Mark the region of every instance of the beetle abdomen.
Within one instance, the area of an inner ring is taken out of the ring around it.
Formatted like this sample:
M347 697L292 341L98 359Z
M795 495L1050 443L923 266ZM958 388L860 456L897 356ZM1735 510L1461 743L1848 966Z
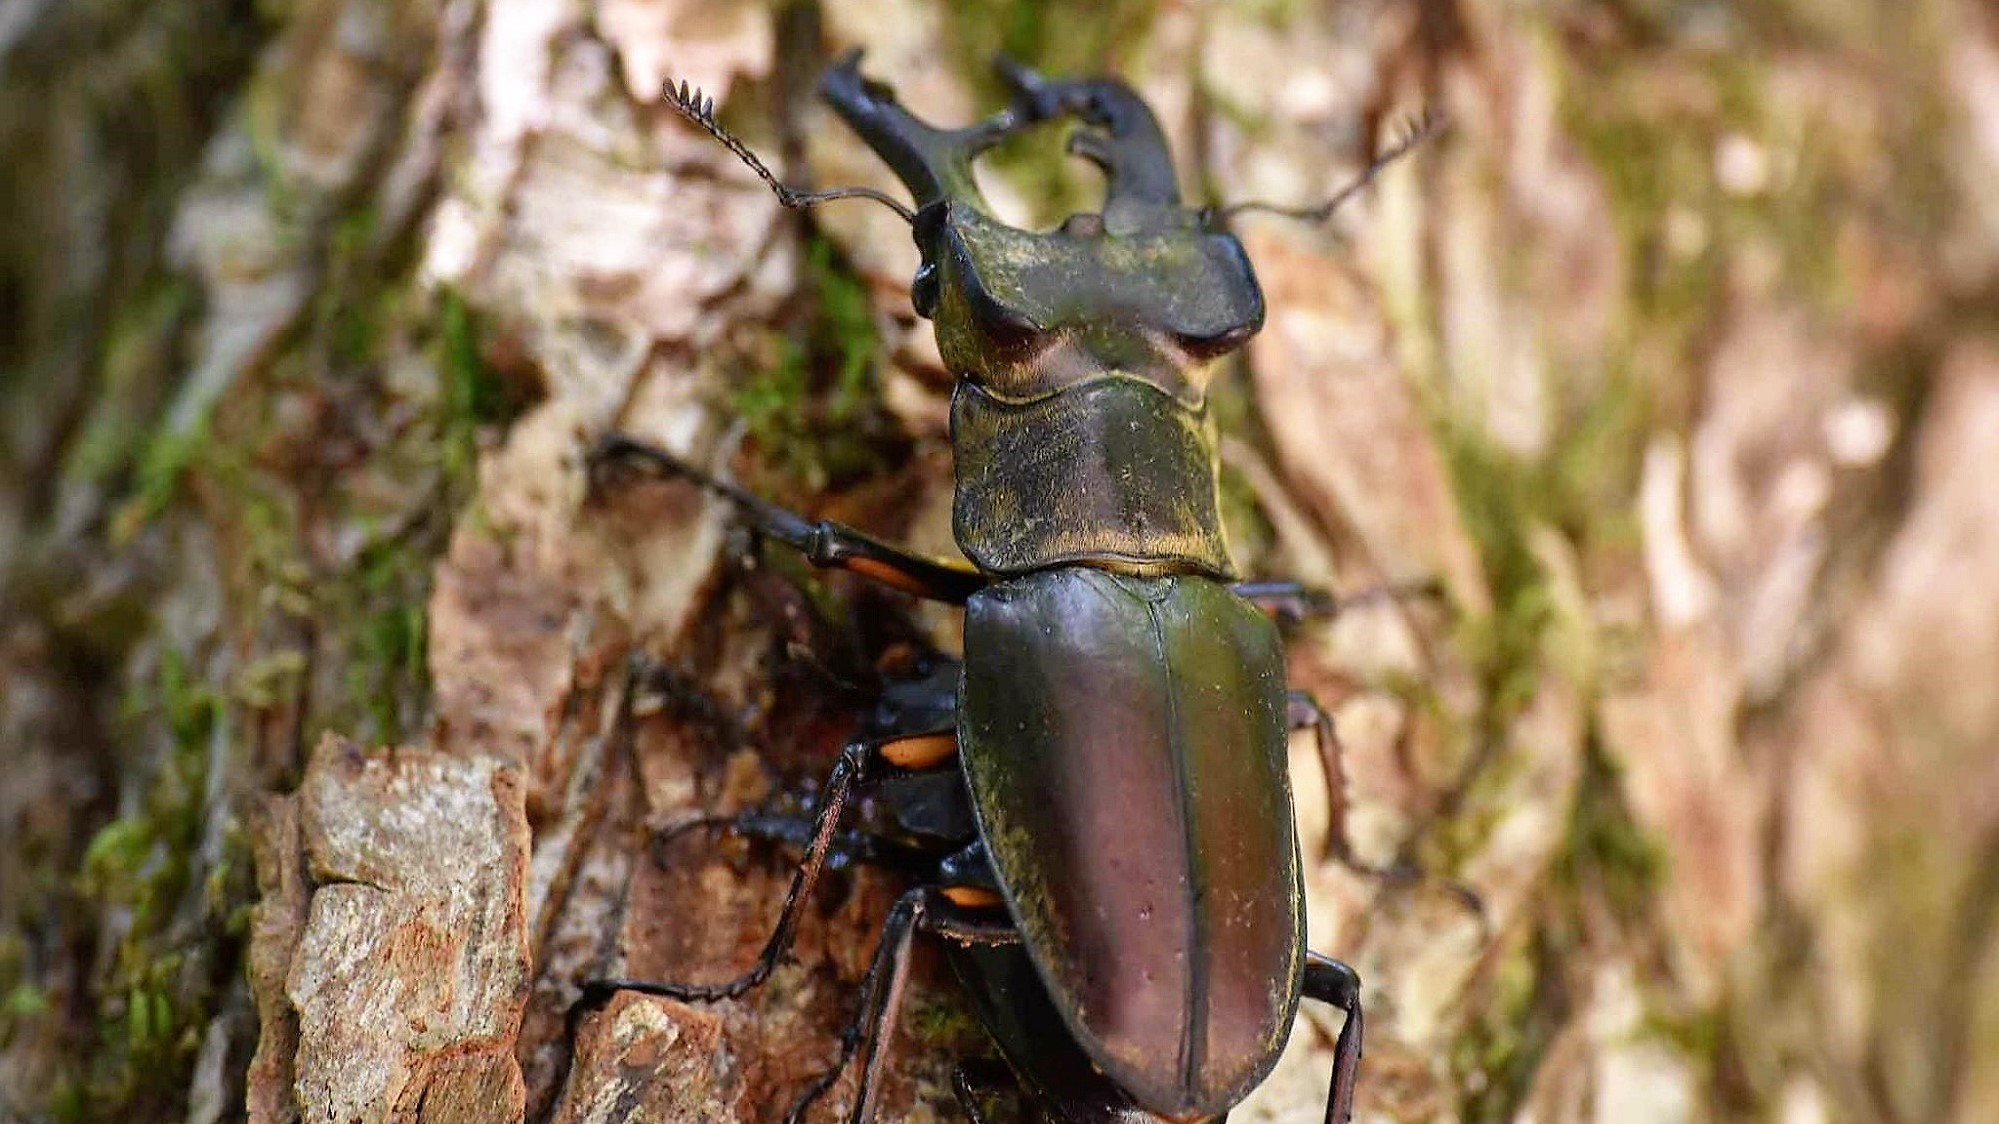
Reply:
M1223 1111L1263 1078L1274 1063L1295 1013L1303 940L1297 843L1285 764L1284 677L1279 637L1266 619L1216 581L1184 576L1139 578L1081 567L1037 572L990 586L968 602L959 748L990 857L1036 968L1080 1046L1147 1110L1179 1118Z

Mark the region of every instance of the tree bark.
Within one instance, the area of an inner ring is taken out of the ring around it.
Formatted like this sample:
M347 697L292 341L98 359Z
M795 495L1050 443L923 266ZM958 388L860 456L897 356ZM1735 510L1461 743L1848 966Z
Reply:
M1321 228L1241 219L1271 315L1218 394L1230 536L1245 572L1352 588L1436 578L1442 602L1376 601L1292 637L1291 679L1336 708L1360 857L1426 872L1386 884L1319 856L1330 812L1309 744L1294 745L1312 946L1360 968L1370 1012L1358 1118L1387 1121L1984 1121L1999 1105L1999 495L1988 484L1999 419L1999 20L1969 0L1716 8L1643 2L1522 8L1475 0L1287 5L661 0L301 0L285 5L89 1L0 12L0 339L5 698L0 701L0 1120L773 1120L830 1062L898 880L872 869L832 875L781 969L742 999L693 1005L628 994L571 1019L581 982L599 974L718 981L746 968L769 932L795 856L711 832L658 837L698 816L808 798L866 701L851 687L909 643L954 644L953 617L762 549L689 488L589 480L584 452L613 429L722 465L780 502L937 553L949 552L948 376L907 295L916 253L892 213L853 202L798 215L658 101L665 78L692 80L790 183L895 185L812 96L819 69L851 45L925 117L962 123L998 101L985 61L1000 49L1051 72L1116 71L1158 108L1191 195L1314 202L1391 140L1399 114L1438 108L1451 128ZM883 1119L954 1119L952 1063L992 1051L949 975L925 957L891 1062ZM1337 1016L1307 1010L1275 1074L1232 1120L1320 1120ZM1045 226L1092 205L1088 178L1053 175L1059 140L997 154L989 191L1006 218ZM854 1093L847 1074L809 1119L838 1120Z

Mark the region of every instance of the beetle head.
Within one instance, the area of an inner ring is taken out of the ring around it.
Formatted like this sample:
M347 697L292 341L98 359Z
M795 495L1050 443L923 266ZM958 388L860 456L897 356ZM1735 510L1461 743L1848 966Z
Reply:
M1183 207L1167 140L1153 113L1135 91L1117 79L1052 80L1002 57L995 68L1012 95L1006 108L966 128L940 129L905 110L889 87L861 75L858 50L836 62L822 81L822 95L902 180L917 204L912 228L923 260L911 289L917 312L935 320L947 363L961 373L1004 355L1011 345L1067 329L1098 332L1112 352L1129 346L1138 335L1167 337L1195 352L1219 352L1237 345L1262 324L1262 300L1241 245L1206 210ZM1074 215L1053 232L1017 230L993 216L972 172L978 157L1010 136L1064 117L1077 122L1068 150L1103 169L1107 183L1102 211Z

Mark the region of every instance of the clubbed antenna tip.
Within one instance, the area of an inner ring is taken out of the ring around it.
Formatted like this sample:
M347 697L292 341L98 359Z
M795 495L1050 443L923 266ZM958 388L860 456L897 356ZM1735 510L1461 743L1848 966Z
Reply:
M705 96L700 89L683 80L677 85L670 79L665 82L665 97L683 115L713 133L721 132L713 117L714 103L712 97Z
M864 187L847 187L818 192L799 191L781 182L749 147L716 121L714 99L683 79L678 84L669 78L664 84L664 98L670 107L725 146L756 174L774 193L784 207L801 210L819 203L848 198L870 199L889 207L907 222L914 223L914 213L899 201L879 191Z
M1371 162L1370 173L1388 165L1401 158L1423 143L1444 131L1448 123L1443 113L1432 106L1425 106L1419 113L1406 116L1402 119L1401 136Z

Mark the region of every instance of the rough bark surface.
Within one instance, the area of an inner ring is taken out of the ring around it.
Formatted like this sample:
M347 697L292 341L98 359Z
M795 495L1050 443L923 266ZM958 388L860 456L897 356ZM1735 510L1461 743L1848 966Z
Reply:
M1322 229L1244 218L1271 318L1221 395L1230 536L1245 570L1350 588L1436 577L1443 604L1376 602L1292 637L1292 680L1336 706L1361 857L1414 863L1437 878L1388 884L1308 860L1310 941L1362 970L1371 1007L1360 1120L1485 1122L1966 1122L1999 1119L1999 331L1999 18L1973 0L1507 4L1484 0L1281 4L896 0L80 1L0 7L0 670L0 1121L773 1121L831 1061L897 879L866 869L834 874L781 969L741 1000L689 1005L631 995L570 1021L580 981L600 973L718 981L746 968L774 922L790 856L715 833L656 836L697 816L808 798L865 700L852 686L911 640L953 644L952 616L801 566L734 533L728 510L676 485L591 485L582 453L614 428L720 463L780 501L936 552L949 551L948 378L906 296L916 254L893 214L857 203L797 216L656 97L664 77L694 81L792 182L893 184L811 95L819 68L852 45L925 116L965 122L997 100L984 60L999 49L1051 71L1115 70L1158 107L1191 192L1298 203L1320 197L1426 104L1452 128ZM991 1050L947 976L923 959L883 1099L884 1120L952 1120L951 1062ZM1274 1076L1231 1120L1318 1121L1338 1019L1308 1010ZM1023 223L1090 207L1090 181L1052 175L1060 138L997 155L990 195ZM1304 742L1293 759L1307 858L1319 854L1329 810ZM837 1120L853 1096L849 1074L809 1117ZM1477 891L1482 920L1437 880Z

